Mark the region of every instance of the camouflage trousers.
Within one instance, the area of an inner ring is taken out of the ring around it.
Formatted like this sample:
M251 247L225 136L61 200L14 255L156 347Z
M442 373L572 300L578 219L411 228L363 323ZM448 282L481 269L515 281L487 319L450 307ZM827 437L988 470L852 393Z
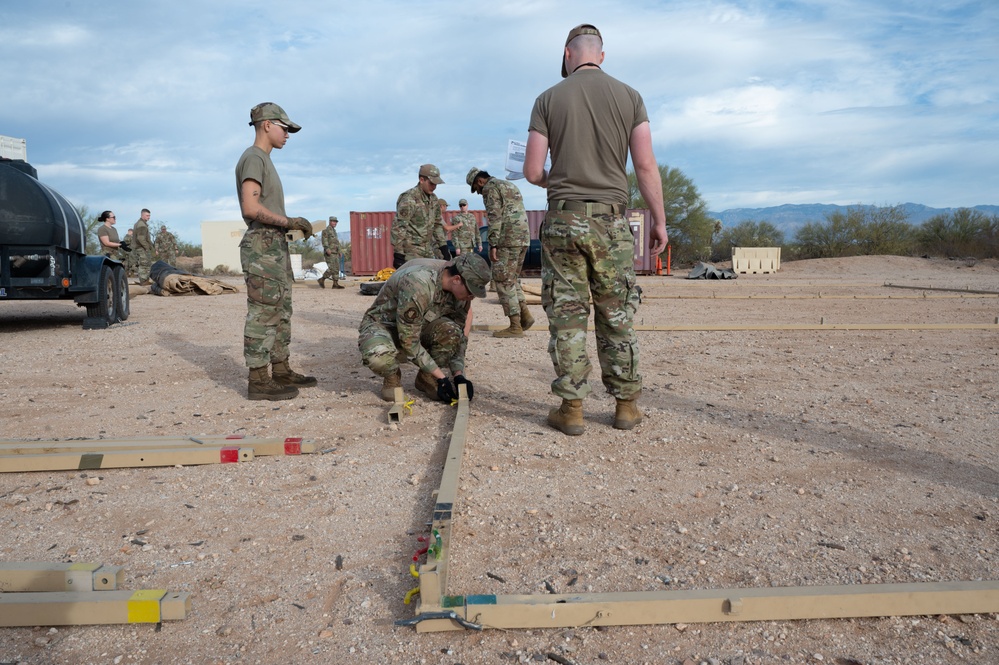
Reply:
M398 337L396 331L373 321L366 321L360 326L358 345L363 364L377 375L384 378L393 374L399 369L399 362L407 360L398 347ZM463 349L464 331L453 320L441 317L424 326L421 332L420 343L443 371L451 365L451 360Z
M340 272L340 254L326 254L325 259L327 264L327 268L322 277L322 279L338 280Z
M131 253L136 266L137 276L140 282L145 281L149 279L150 269L152 262L151 251L140 248L134 248Z
M287 242L281 230L251 229L246 232L240 244L240 255L247 293L247 314L244 326L243 348L246 365L250 368L264 367L268 364L288 360L291 332L292 300L292 287L293 279Z
M542 248L542 303L549 320L550 339L548 348L557 377L552 383L552 393L565 399L583 399L591 390L586 380L592 368L586 349L590 295L593 301L596 344L603 384L611 395L620 399L631 399L641 391L642 383L638 368L639 352L633 322L639 299L633 262L634 238L625 218L609 215L588 216L563 210L548 212L540 232Z
M520 315L520 303L525 300L520 281L520 275L527 250L526 246L517 247L496 247L496 260L492 262L492 274L499 301L506 316L513 317Z
M160 259L169 265L173 267L177 267L177 256L176 252L171 253L165 252L160 255Z

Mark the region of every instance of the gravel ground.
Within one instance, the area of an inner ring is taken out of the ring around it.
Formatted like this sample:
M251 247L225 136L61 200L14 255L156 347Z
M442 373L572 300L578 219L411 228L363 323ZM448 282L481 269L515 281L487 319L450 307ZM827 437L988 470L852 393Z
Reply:
M998 329L877 330L781 330L784 324L990 324L999 316L999 298L969 290L999 292L999 263L887 257L787 262L773 275L743 275L734 281L690 281L677 277L641 277L645 297L637 323L687 329L640 331L644 422L629 433L612 429L613 401L598 384L584 404L588 431L569 438L545 426L552 376L543 311L531 308L540 323L522 339L495 339L482 329L473 332L467 361L476 388L454 522L447 593L537 594L999 579L999 476L996 465ZM378 383L358 362L355 327L370 300L351 281L344 291L322 290L312 281L294 288L293 366L320 379L294 401L247 402L241 348L244 297L136 297L129 322L101 331L82 331L83 312L71 303L9 302L0 307L0 420L3 438L23 440L235 434L313 439L321 452L302 457L263 457L236 465L0 474L0 556L9 561L99 562L125 566L127 589L158 588L192 593L193 610L185 620L154 625L0 628L0 663L487 663L548 662L754 665L768 663L999 663L999 618L997 614L505 631L419 633L393 624L415 612L401 600L414 583L407 568L425 533L453 424L453 409L419 397L399 426L388 425ZM506 324L492 293L475 307L475 324ZM403 370L410 393L416 368Z

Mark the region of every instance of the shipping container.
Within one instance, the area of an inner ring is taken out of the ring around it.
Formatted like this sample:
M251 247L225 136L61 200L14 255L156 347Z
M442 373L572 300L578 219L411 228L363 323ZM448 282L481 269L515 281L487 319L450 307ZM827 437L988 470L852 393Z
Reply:
M374 275L381 269L392 266L392 248L390 240L391 225L396 212L352 212L350 213L352 270L353 275ZM635 237L634 262L636 272L640 274L654 274L656 270L656 256L650 256L648 250L648 240L651 227L651 215L647 209L627 210L625 215ZM527 210L531 244L525 262L528 272L536 274L540 265L539 233L546 211L542 210ZM469 211L477 218L480 228L488 223L484 210ZM448 210L444 217L449 221L457 212Z
M375 275L382 269L392 267L393 259L391 240L391 226L395 215L395 211L377 212L360 212L350 211L351 274L357 276ZM485 210L468 211L475 216L480 228L485 221ZM449 222L458 211L450 211L445 212L445 220Z

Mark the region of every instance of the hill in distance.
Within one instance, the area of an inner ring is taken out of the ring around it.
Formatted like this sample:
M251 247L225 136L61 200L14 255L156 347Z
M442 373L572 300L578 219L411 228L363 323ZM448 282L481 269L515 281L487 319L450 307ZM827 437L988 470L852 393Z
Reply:
M824 223L829 215L837 211L846 214L849 209L860 208L875 208L883 206L861 205L852 205L848 206L829 204L787 204L779 206L762 208L743 208L731 209L720 212L707 212L710 217L720 220L724 227L731 227L747 220L759 222L764 221L771 223L787 235L793 234L800 227L809 222ZM916 226L935 216L943 214L953 214L959 208L935 208L913 203L906 203L901 206L908 218L909 223ZM979 205L970 208L988 215L999 215L999 205Z

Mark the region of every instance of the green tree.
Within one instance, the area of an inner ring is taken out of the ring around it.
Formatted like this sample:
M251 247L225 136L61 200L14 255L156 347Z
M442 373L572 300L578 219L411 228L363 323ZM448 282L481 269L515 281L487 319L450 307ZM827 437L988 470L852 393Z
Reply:
M997 227L999 222L995 216L991 218L979 211L967 208L961 208L951 214L943 214L935 216L923 223L916 233L919 249L926 253L957 257L965 257L972 256L980 258L995 256Z
M722 230L718 239L715 244L713 256L716 260L722 260L730 258L733 247L779 247L784 245L784 233L768 221L762 221L744 220L733 227Z
M697 261L706 260L710 257L713 235L720 230L720 223L707 215L707 204L701 197L694 183L681 170L660 164L659 168L666 218L667 230L669 234L673 260L676 264L689 264ZM628 172L629 194L628 208L644 208L648 207L638 187L637 176L633 170Z
M886 207L868 208L858 230L857 247L862 255L895 255L904 256L913 254L916 244L916 233L908 220L908 216L901 205Z
M796 234L797 258L824 258L856 255L860 253L858 241L860 230L863 225L865 212L860 208L848 208L846 213L838 211L828 214L825 223L809 222L799 228Z

